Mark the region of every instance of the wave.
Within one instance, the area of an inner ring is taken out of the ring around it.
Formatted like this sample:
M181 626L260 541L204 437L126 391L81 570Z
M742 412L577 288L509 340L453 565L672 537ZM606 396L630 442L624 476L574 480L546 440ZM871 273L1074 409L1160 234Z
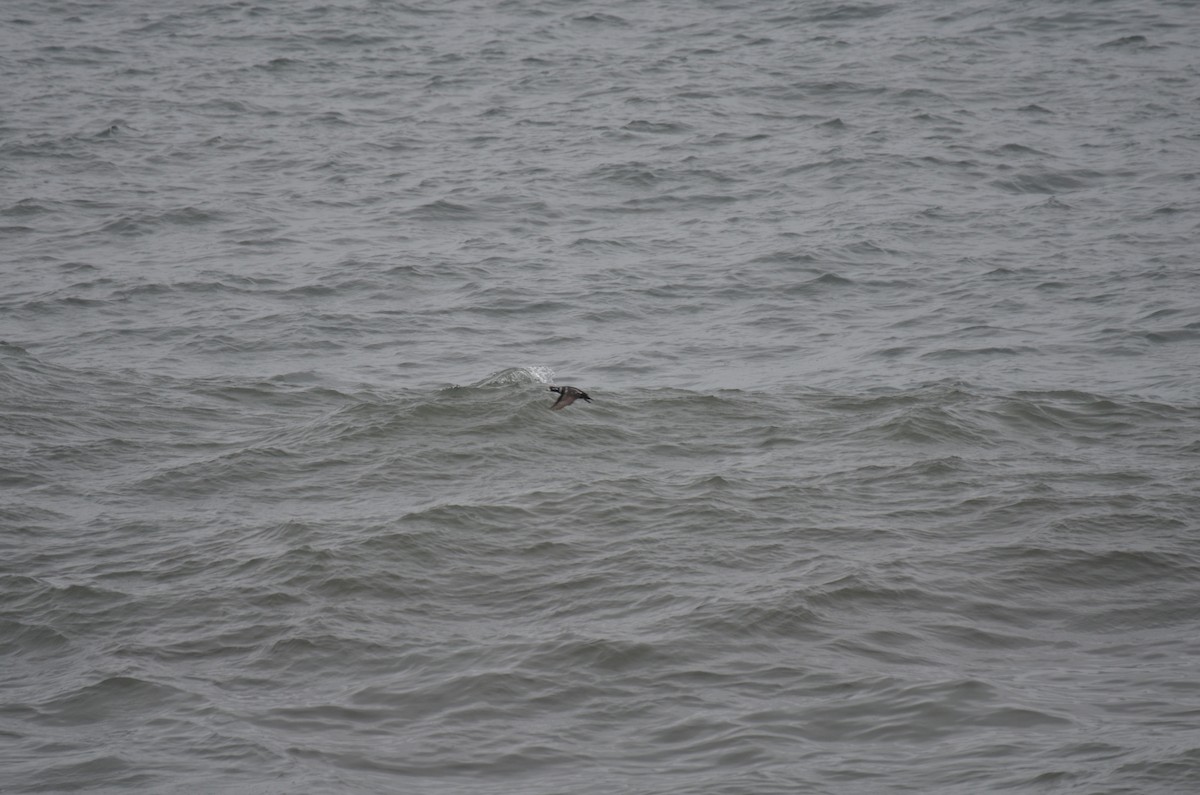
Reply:
M514 385L529 384L553 384L554 369L543 365L533 365L525 367L510 367L493 373L478 381L471 384L471 388L485 388Z

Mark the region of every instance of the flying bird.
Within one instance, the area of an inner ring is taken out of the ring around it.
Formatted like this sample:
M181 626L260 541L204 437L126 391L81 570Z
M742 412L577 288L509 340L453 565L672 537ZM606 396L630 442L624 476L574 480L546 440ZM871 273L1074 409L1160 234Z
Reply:
M548 389L560 395L556 402L551 406L551 410L559 410L574 403L578 399L582 399L587 402L592 402L590 397L584 391L572 386L552 386Z

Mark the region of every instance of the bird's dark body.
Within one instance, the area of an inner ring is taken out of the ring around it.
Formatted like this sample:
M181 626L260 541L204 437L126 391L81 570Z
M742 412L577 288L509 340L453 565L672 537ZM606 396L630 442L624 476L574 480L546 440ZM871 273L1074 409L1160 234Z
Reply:
M556 402L550 407L553 410L559 410L573 403L577 399L581 399L589 403L593 401L584 391L572 386L564 386L560 387L552 386L548 389L560 395Z

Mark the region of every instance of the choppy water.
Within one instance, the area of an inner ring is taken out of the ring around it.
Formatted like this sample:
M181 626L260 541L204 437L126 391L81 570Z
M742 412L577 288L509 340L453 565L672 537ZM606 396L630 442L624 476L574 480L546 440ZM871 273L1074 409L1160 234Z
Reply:
M582 2L116 3L9 2L0 19L0 414L0 792L221 793L1190 793L1200 789L1200 495L1200 272L1196 259L1200 162L1200 11L1194 2ZM552 382L583 386L595 400L550 413Z

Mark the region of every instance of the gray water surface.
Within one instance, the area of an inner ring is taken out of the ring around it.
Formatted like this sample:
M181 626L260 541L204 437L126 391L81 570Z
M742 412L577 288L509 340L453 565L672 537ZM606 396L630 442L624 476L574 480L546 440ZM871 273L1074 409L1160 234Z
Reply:
M1200 220L1200 15L1194 2L903 3L579 2L116 3L15 1L0 11L0 658L0 792L219 793L1192 793L1200 788L1200 491L1200 273L1195 256ZM595 400L550 413L551 384L577 384Z

